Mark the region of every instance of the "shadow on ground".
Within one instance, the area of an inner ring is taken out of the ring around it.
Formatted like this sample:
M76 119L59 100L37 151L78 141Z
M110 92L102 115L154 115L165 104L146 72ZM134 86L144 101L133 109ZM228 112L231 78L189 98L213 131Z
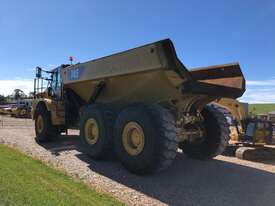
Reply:
M226 162L220 160L200 161L188 159L183 154L179 153L173 165L167 170L161 173L148 176L137 176L130 173L123 168L118 161L113 158L106 161L95 161L90 159L87 155L83 154L80 145L80 137L76 136L62 136L57 142L53 143L43 144L42 146L56 154L61 151L75 149L80 152L77 156L80 160L89 164L89 168L94 171L111 179L136 190L144 194L159 200L170 205L180 206L181 205L202 205L206 206L223 205L240 205L244 206L265 205L275 205L275 174L252 168Z

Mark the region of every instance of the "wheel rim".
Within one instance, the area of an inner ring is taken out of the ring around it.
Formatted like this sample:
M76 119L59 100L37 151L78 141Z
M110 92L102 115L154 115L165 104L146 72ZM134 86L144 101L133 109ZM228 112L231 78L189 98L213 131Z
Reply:
M144 147L145 140L144 133L142 128L138 123L134 122L130 122L126 124L123 130L122 136L122 140L124 148L127 152L129 154L133 156L135 156L139 154L143 151Z
M44 128L44 123L43 119L41 115L40 114L37 118L36 125L38 133L42 133L42 132Z
M87 142L91 145L93 145L97 143L99 136L99 128L96 120L92 118L91 118L87 120L85 124L85 138Z

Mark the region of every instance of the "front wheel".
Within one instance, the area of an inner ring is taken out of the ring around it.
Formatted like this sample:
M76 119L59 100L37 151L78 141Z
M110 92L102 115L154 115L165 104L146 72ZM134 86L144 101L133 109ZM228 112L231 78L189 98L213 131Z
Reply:
M52 125L49 112L43 105L39 105L35 113L35 128L36 138L35 138L37 142L47 142L52 140L53 138L54 137L58 135L58 128Z
M120 161L127 169L133 173L140 174L154 173L167 168L173 161L176 155L178 144L176 134L175 120L172 114L164 108L158 105L153 105L135 104L128 107L121 112L116 120L114 132L115 138L115 151Z

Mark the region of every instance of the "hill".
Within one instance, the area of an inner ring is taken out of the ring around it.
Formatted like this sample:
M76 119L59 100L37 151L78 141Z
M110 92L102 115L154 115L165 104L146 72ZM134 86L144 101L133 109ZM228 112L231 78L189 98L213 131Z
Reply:
M249 104L249 113L256 114L266 114L271 111L275 111L275 104Z

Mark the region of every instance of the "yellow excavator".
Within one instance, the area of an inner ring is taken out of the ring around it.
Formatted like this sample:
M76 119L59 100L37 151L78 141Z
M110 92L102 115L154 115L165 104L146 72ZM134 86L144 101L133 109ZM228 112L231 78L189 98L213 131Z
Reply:
M272 122L269 121L263 118L253 117L249 116L248 108L248 104L242 103L235 99L225 98L221 98L221 99L214 101L213 104L222 110L229 122L230 126L230 144L240 144L254 146L264 145L272 143L272 133L273 131L272 126Z
M223 154L228 156L235 156L240 159L250 160L254 161L263 160L267 160L272 159L275 155L275 150L272 148L264 146L272 143L273 133L272 122L267 120L266 118L261 118L257 116L253 117L249 115L248 108L248 104L242 103L237 100L229 98L222 98L213 102L212 105L221 111L227 119L230 126L230 139L229 144Z

